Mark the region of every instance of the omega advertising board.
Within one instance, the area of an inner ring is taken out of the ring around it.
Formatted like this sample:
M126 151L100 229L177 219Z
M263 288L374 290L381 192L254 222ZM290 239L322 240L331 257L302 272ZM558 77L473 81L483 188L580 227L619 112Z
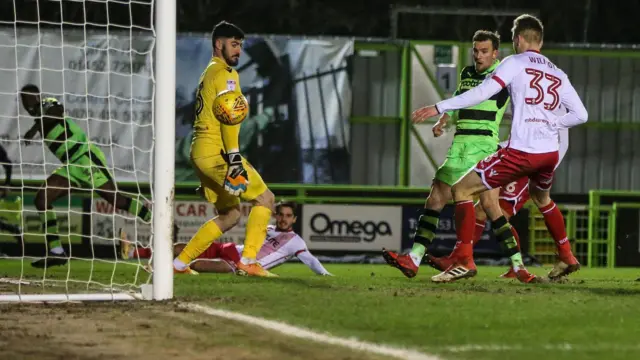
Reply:
M401 222L402 218L402 208L398 206L341 205L304 205L302 215L302 235L310 250L347 251L379 251L385 248L397 251L400 250L402 230Z

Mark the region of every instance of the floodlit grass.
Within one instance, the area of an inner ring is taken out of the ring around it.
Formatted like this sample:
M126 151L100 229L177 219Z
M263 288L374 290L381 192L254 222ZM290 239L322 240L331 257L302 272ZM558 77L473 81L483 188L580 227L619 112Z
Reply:
M272 279L247 278L224 274L179 275L175 277L175 295L178 300L194 302L286 322L339 336L356 338L377 343L410 347L426 353L437 354L446 359L493 359L497 358L540 359L640 359L640 329L640 282L635 281L640 275L640 269L583 269L566 283L528 285L497 278L506 269L495 267L480 267L477 278L450 284L433 284L429 278L437 272L425 266L415 279L407 279L396 270L385 265L326 265L336 277L318 277L301 264L287 264L275 270L281 277ZM109 284L112 278L119 283L134 283L134 273L138 267L123 263L118 265L115 272L110 264L94 263L93 280ZM20 276L20 262L5 260L0 263L0 277ZM79 280L87 280L91 263L73 261L70 276ZM67 267L48 270L47 278L62 280L67 278ZM25 278L43 279L42 271L31 270L25 262ZM550 269L530 268L533 273L543 275ZM146 281L146 274L139 272L137 282ZM11 290L5 285L2 292Z

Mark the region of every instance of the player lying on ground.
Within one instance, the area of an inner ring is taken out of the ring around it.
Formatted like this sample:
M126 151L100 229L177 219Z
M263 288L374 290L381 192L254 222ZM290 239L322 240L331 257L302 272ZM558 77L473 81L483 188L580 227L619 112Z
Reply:
M399 254L393 251L383 250L383 255L388 264L397 268L410 278L416 275L423 258L434 238L442 209L452 198L451 187L473 168L475 164L495 152L498 147L499 137L499 127L509 100L508 89L503 89L480 104L454 112L443 113L441 118L432 129L435 138L443 135L443 129L452 117L456 120L456 132L445 161L437 171L423 211L418 220L412 250L407 254ZM461 72L459 85L454 95L463 94L477 86L498 67L500 62L497 58L500 40L497 34L488 31L478 30L473 37L473 50L474 66L465 67ZM467 276L474 276L478 271L471 265ZM496 220L501 214L499 208L494 210L492 219Z
M559 256L563 255L548 274L549 280L556 280L580 269L580 265L571 251L564 227L559 231L545 218L546 224L556 244ZM529 180L526 176L500 188L499 203L504 216L508 221L512 217L517 214L530 198L529 191ZM446 271L446 269L454 264L459 255L459 247L455 246L450 256L437 258L427 254L427 260L428 264L440 271ZM484 231L487 217L479 202L475 204L476 217L474 239L473 245L475 246L479 241ZM558 166L567 152L568 146L569 138L567 129L559 129L559 145L560 143ZM506 273L500 276L504 278L515 278L516 274L512 266ZM500 144L502 148L507 147L508 142L504 142ZM514 234L519 247L520 245L519 239L516 232Z
M588 113L566 74L540 52L543 42L543 26L539 19L529 15L522 15L514 20L513 32L513 44L516 54L505 58L489 79L470 91L439 103L416 110L411 116L415 124L442 112L469 107L480 103L506 88L511 96L513 117L508 146L498 151L480 162L452 188L456 208L455 213L457 238L461 241L460 255L453 266L433 278L435 282L447 282L466 277L474 267L472 246L474 237L475 210L473 201L474 195L486 193L490 195L481 198L482 207L488 212L491 206L499 208L498 194L491 190L504 186L523 177L529 177L529 190L532 199L554 231L566 231L562 214L550 197L554 171L558 162L558 130L579 125L587 121ZM522 281L529 282L540 280L532 275L528 279L520 275L525 271L520 251L511 226L504 216L493 222L497 239L503 244L506 252L510 256L515 272ZM560 258L565 257L570 247L567 241L561 249ZM557 111L561 103L567 111Z
M267 230L267 235L257 257L258 263L265 269L270 270L283 263L295 256L317 274L325 276L332 276L323 266L318 259L310 253L303 239L291 229L297 218L295 212L295 203L281 202L276 207L276 226L268 225ZM240 261L244 246L231 243L220 244L215 242L189 265L192 271L203 272L223 273L236 272L237 265ZM134 248L130 246L128 241L121 241L122 258L149 258L151 254L151 248L140 247ZM185 244L174 244L174 251L176 255L184 249ZM218 259L223 261L212 261Z
M39 268L66 264L68 258L63 249L58 233L57 215L52 205L55 200L69 195L71 187L95 191L98 195L117 208L136 215L147 223L151 220L151 211L139 201L118 191L108 167L104 153L90 142L84 130L70 118L65 116L63 105L54 98L41 99L40 91L36 85L28 84L21 89L21 103L29 114L36 118L33 125L24 136L27 141L33 139L37 133L41 134L44 143L63 165L46 179L45 183L37 192L34 203L40 214L43 230L46 234L48 257L33 262L32 266Z
M2 145L0 145L0 163L4 167L5 177L4 185L0 187L0 199L6 198L11 183L12 171L12 163L8 156L6 151ZM4 219L0 218L0 231L5 232L12 233L10 234L15 235L18 240L21 241L21 237L22 231L21 227L16 225L10 224L4 221Z
M244 32L234 25L224 21L215 26L212 35L213 57L201 76L196 99L196 116L190 157L195 171L201 182L205 198L209 202L214 204L219 215L204 224L174 260L174 271L178 273L192 273L188 265L204 252L217 239L225 232L234 227L240 219L240 200L249 201L253 204L247 223L245 243L241 260L238 264L238 273L253 276L275 276L261 267L256 258L266 235L266 228L271 217L274 201L274 195L267 187L259 174L240 154L238 139L241 125L226 125L215 118L213 111L213 103L217 95L226 90L240 91L239 77L237 71L231 67L237 65L241 54L244 37Z

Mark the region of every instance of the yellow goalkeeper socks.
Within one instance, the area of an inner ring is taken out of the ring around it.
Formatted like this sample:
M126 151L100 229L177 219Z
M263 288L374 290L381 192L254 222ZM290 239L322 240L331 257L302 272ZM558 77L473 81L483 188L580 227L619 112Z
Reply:
M246 226L246 235L242 257L247 259L256 260L257 254L265 240L267 226L271 217L272 211L266 207L257 205L252 208L249 215Z
M215 223L215 219L211 219L201 226L193 237L184 248L176 259L180 262L174 261L174 265L179 265L177 270L182 270L184 269L179 267L185 267L203 253L214 241L220 237L223 233L219 226Z

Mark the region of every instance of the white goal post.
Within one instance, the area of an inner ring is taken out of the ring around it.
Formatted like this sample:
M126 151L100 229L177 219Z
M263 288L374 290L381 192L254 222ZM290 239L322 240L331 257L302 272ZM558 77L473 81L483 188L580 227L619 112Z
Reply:
M173 208L175 184L176 0L77 0L24 3L20 0L13 0L13 22L0 17L0 105L4 113L0 117L0 144L6 151L13 166L13 184L6 199L0 199L0 223L9 225L0 227L0 302L38 302L148 300L165 300L173 298ZM66 137L73 133L68 122L79 126L87 135L87 163L77 162L80 156L71 158L69 145L62 140L67 152L63 160L50 145L60 140L45 139L43 124L35 137L28 142L25 136L37 117L27 111L21 100L21 90L27 83L37 86L43 98L54 98L65 107L65 120L61 123ZM66 171L70 186L56 201L46 200L52 187L43 181L62 168ZM63 265L40 268L32 265L38 260L69 259ZM98 172L116 184L115 192L96 185ZM71 169L73 165L91 179L88 183L74 178ZM51 252L53 245L64 248L64 257ZM137 254L138 248L150 253L150 260ZM120 197L127 197L126 206L115 204ZM20 228L20 233L6 233L7 228ZM93 148L104 155L104 161L94 155ZM105 200L104 193L114 194L114 200ZM4 171L0 169L0 185L4 182ZM114 19L129 19L129 23L123 24ZM148 208L149 219L139 207Z
M174 220L173 215L173 206L175 185L175 122L176 46L176 0L155 0L158 2L156 12L156 65L155 142L154 193L155 197L153 227L154 239L153 243L154 261L153 284L153 300L159 300L172 299L173 293L172 237Z

